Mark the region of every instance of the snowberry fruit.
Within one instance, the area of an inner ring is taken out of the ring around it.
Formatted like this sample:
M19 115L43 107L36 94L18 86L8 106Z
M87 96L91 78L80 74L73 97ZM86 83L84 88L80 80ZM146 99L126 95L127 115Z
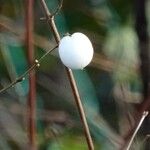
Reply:
M71 69L82 69L88 65L91 61L93 57L93 47L91 42L87 36L82 33L76 32L78 33L75 33L70 36L66 36L62 38L59 44L59 49L58 47L59 53L59 55L61 60L65 66Z

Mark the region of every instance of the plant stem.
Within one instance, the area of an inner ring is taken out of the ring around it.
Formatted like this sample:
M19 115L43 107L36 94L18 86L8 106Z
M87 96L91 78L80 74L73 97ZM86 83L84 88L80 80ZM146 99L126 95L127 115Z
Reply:
M140 120L132 135L129 141L127 147L126 145L126 150L129 150L137 133L139 130L144 120L148 114L149 112L148 111L144 111Z
M34 150L38 149L36 147L36 81L35 70L31 71L33 72L29 72L29 88L28 103L27 101L28 107L27 115L28 121L28 130L29 142L29 146L30 150ZM33 36L33 18L34 20L33 14L33 10L34 0L27 0L26 11L26 42L28 58L29 65L32 65L34 62L34 53Z
M89 150L94 150L94 147L92 139L90 133L86 118L82 103L80 97L79 93L74 77L72 70L66 67L65 67L67 74L72 90L75 100L80 116L83 126L84 132L85 132L85 136L87 141L88 147ZM55 40L58 45L60 40L60 36L59 34L54 20L54 16L50 13L48 8L45 2L45 0L41 0L41 4L44 10L47 20L48 23L51 29L55 39ZM59 11L61 10L56 10Z
M37 67L39 67L37 66L41 63L39 62L42 62L45 57L55 49L59 46L57 44L55 47L49 50L43 55L38 59L36 59L36 62L28 69L21 75L16 79L13 81L8 85L0 90L0 94L4 92L15 85L18 83L23 81L24 79L25 81L25 77L32 71Z

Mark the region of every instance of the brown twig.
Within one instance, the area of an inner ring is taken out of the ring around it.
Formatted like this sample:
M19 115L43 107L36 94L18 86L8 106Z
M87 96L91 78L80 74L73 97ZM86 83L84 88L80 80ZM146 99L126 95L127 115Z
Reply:
M144 111L140 120L132 135L125 149L128 150L129 150L137 133L139 130L144 120L148 114L149 112L148 111Z
M125 141L126 141L124 145L126 145L126 144L131 137L132 137L136 127L137 127L137 122L139 122L139 121L142 117L143 116L143 112L145 112L149 111L150 107L150 102L149 104L150 100L150 97L148 97L148 100L144 100L144 102L140 104L139 108L138 108L136 113L134 114L135 118L135 123L127 133L124 137Z
M27 70L21 75L16 79L10 83L10 84L0 90L0 94L4 92L13 87L15 86L13 85L17 85L16 84L23 81L24 79L25 81L25 77L32 71L37 67L38 67L45 57L55 49L59 46L57 44L55 47L49 50L43 55L38 59L36 59L34 64Z
M92 139L90 133L86 118L84 110L82 104L77 86L73 75L72 70L66 67L66 70L68 77L72 90L76 103L82 122L85 134L88 146L88 149L90 150L94 150L94 147ZM45 2L45 0L41 0L41 4L44 10L47 20L48 23L51 29L54 36L55 40L57 43L58 45L60 40L60 36L59 34L56 26L54 20L54 16L50 13L48 8ZM60 7L55 14L57 14L57 12L59 12L61 7Z
M28 132L29 142L30 150L35 150L37 149L36 144L36 110L36 81L35 70L31 71L33 72L29 72L29 87L28 104L27 119L28 117ZM33 16L33 12L34 0L27 0L26 9L26 42L28 58L29 65L35 64L34 63L34 53L33 36L33 21L34 17Z

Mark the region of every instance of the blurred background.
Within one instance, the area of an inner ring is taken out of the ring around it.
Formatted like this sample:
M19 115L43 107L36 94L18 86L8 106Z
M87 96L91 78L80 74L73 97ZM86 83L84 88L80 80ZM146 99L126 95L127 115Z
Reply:
M149 60L149 44L150 22L150 1L148 0L90 0L64 0L62 9L55 17L55 21L61 37L68 33L81 32L87 35L92 42L94 49L94 57L91 63L83 70L73 70L81 98L86 114L89 126L96 150L122 150L125 143L130 139L132 131L140 118L143 111L148 110L150 105L149 92L150 69ZM35 73L36 79L36 142L38 150L87 150L87 146L79 115L64 67L60 61L57 50L44 59ZM9 84L28 69L29 65L25 36L26 36L26 8L28 7L25 0L0 0L0 85L1 89ZM27 114L29 86L29 80L27 76L26 79L0 94L0 150L26 150L28 146L28 127ZM44 15L40 0L34 0L34 15L33 19L34 29L34 44L35 58L39 58L48 50L52 48L56 45L53 35L46 21L42 19ZM150 120L148 115L141 127L131 147L132 150L150 150L149 140L150 128ZM59 4L59 0L45 0L50 10L53 13Z

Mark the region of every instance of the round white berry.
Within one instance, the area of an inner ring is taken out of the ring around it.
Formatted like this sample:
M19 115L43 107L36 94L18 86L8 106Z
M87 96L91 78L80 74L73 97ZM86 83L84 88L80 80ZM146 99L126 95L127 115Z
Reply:
M82 33L76 32L78 33L75 33L70 36L66 36L62 38L59 44L59 55L61 60L65 66L71 69L82 69L88 65L91 61L93 57L93 47L91 42L87 36Z

